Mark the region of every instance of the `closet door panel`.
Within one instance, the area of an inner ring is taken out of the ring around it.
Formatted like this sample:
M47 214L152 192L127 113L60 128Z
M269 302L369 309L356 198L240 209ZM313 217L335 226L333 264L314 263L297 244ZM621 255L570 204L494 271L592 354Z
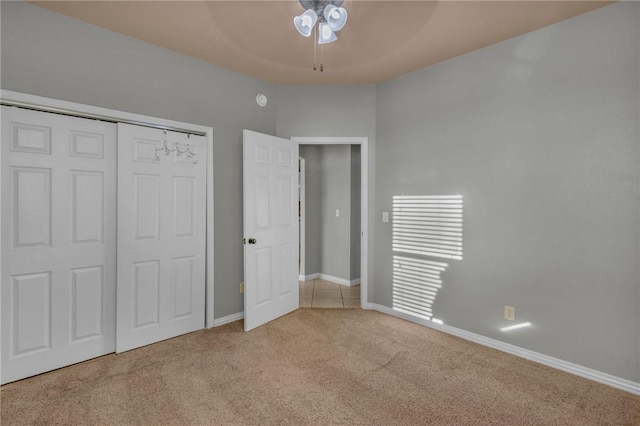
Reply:
M2 186L1 190L2 218L2 274L1 278L2 318L1 334L2 344L1 382L6 383L115 351L116 191L116 124L2 106Z
M117 353L203 328L205 311L206 167L206 139L202 137L125 124L118 124L118 254Z

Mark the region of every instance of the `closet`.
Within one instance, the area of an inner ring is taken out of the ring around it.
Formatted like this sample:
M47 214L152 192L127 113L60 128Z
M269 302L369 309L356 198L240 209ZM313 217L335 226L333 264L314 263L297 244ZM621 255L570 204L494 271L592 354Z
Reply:
M207 152L206 137L129 124L109 122L2 105L1 188L1 309L1 382L6 383L113 352L120 352L203 328L205 319L205 279Z

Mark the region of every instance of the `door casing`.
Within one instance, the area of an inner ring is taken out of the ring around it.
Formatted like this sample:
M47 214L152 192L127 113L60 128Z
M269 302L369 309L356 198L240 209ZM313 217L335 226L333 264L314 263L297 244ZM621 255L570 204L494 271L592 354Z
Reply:
M305 228L306 224L305 213L305 184L305 159L299 156L299 243L298 241L299 249L299 280L304 280L305 272L306 250L305 252L306 236Z

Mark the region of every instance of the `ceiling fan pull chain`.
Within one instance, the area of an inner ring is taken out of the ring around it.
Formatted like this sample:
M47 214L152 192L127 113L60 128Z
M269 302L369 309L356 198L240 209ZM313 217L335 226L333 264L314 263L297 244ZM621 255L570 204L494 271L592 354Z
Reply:
M314 71L317 70L316 63L317 56L316 49L316 44L315 40L317 37L317 27L314 26L314 30L313 45L314 54L313 61L313 69Z

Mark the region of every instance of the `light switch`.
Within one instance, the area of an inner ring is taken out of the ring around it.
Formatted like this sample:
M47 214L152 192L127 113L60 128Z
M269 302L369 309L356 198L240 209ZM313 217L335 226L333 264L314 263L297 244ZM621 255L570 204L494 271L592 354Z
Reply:
M338 217L340 216L340 210L338 209L336 209L335 216Z
M389 212L383 212L382 215L382 222L387 223L389 222Z

